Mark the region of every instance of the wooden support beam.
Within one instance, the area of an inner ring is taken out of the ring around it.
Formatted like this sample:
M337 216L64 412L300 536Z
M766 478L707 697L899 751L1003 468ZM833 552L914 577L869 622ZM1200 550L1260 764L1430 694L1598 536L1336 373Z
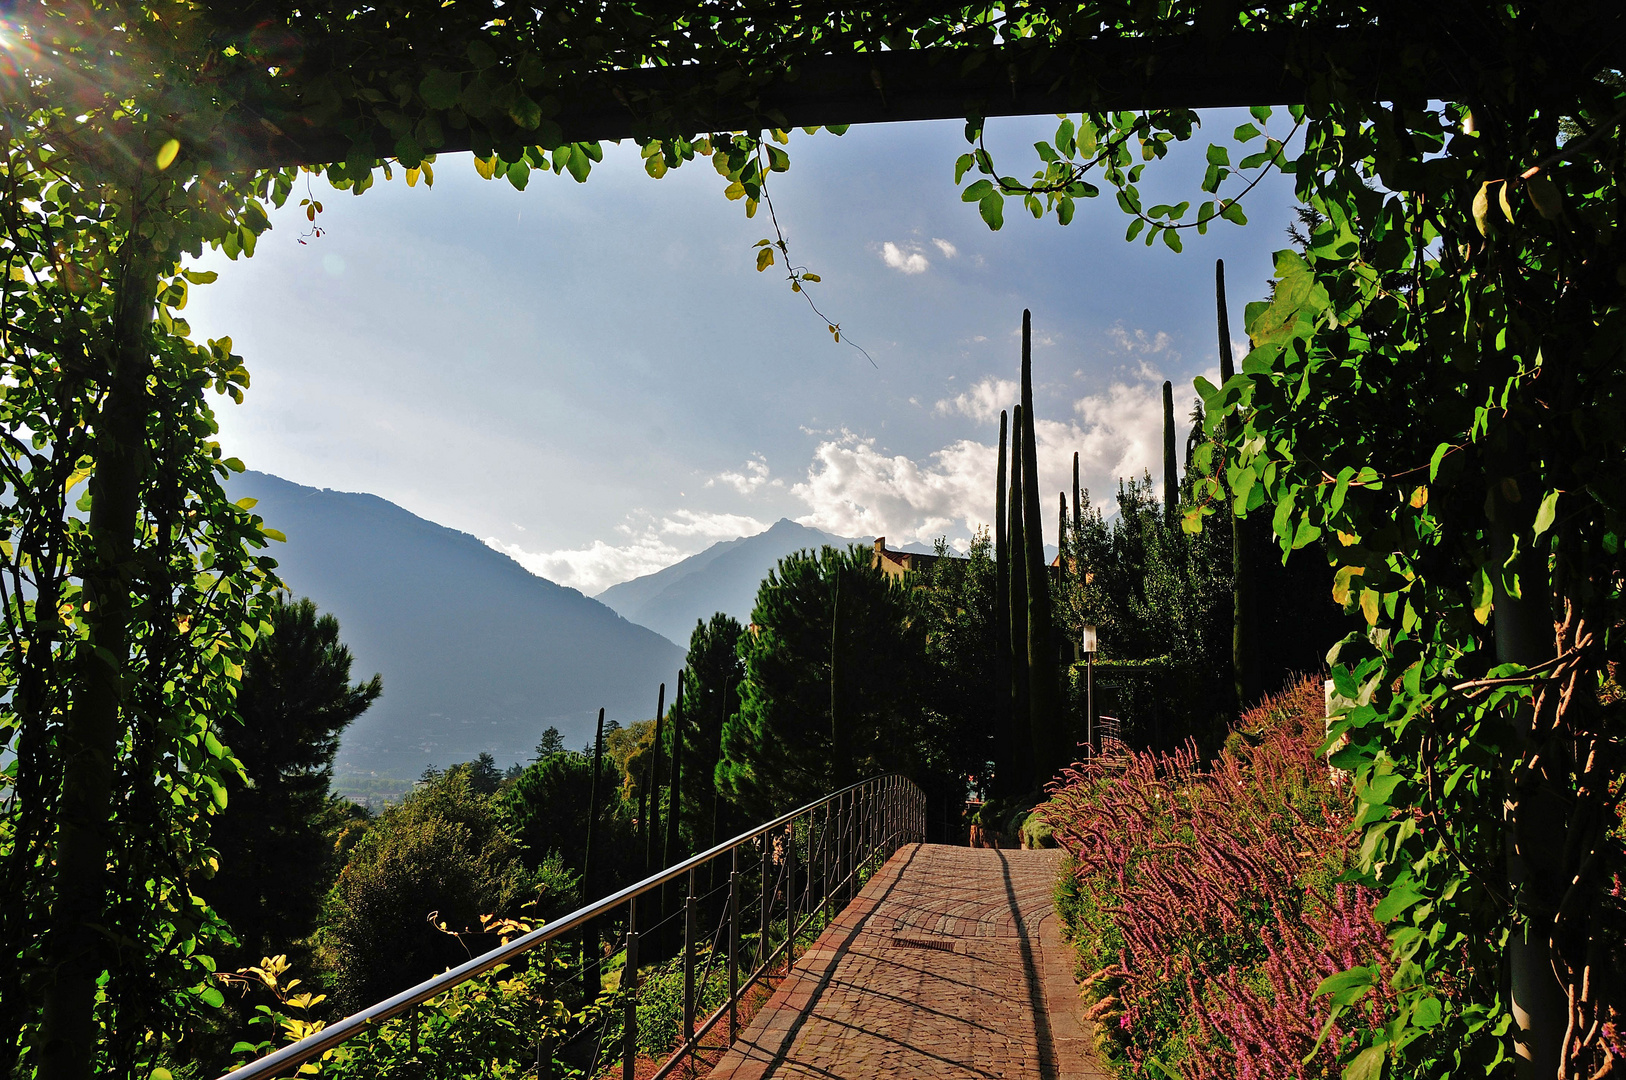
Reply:
M1192 33L1154 38L1093 39L1065 47L1031 47L1022 42L984 50L930 49L814 57L738 79L740 72L699 65L614 71L586 78L566 92L556 122L569 142L812 126L1065 113L1094 109L1210 108L1302 102L1313 75L1332 66L1367 96L1386 97L1386 91L1449 97L1453 85L1447 67L1412 55L1402 75L1402 50L1384 33L1375 28L1317 33L1294 31L1239 32L1213 37ZM326 163L346 159L353 149L349 132L304 126L294 119L278 124L250 121L237 129L235 161L259 166ZM474 130L448 130L439 154L467 150L479 144ZM391 157L395 140L379 129L370 140L374 157ZM485 141L500 144L515 132L489 132ZM739 85L726 88L719 80L727 74ZM1426 85L1419 87L1418 72L1427 70Z

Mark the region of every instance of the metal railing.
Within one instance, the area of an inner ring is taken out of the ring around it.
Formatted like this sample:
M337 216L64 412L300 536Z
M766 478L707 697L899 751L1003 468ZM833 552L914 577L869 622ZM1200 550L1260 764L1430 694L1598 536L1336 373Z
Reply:
M864 878L903 845L925 840L927 799L919 787L902 775L872 778L837 791L671 866L400 993L331 1024L316 1033L229 1072L220 1080L252 1080L290 1074L303 1064L399 1015L409 1014L415 1048L417 1007L550 941L567 938L615 916L624 908L625 961L621 985L623 1078L633 1080L637 1056L637 998L640 936L639 899L680 880L684 880L682 963L684 990L682 1040L650 1079L662 1080L701 1045L701 1041L726 1017L729 1045L738 1037L740 1003L750 989L784 962L784 972L794 965L798 935L854 898ZM700 949L696 919L699 871L724 858L728 858L727 896L720 928L725 936L728 995L723 1004L702 1020L696 1017L695 962ZM742 979L740 947L749 934L741 900L752 874L741 855L752 854L757 862L756 948ZM543 1080L551 1066L551 1054L538 1045L537 1074ZM771 941L782 918L785 933L777 945Z

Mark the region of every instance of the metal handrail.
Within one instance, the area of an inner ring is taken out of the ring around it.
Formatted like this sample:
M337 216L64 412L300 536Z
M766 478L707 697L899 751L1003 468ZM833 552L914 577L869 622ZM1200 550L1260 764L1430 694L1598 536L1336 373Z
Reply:
M867 788L877 792L906 786L923 799L920 789L905 777L887 774L851 784L649 876L411 988L346 1017L301 1040L223 1074L220 1080L261 1080L289 1071L371 1028L511 960L548 941L560 938L621 906L759 838ZM787 937L730 996L730 1000L682 1044L656 1075L663 1075L675 1065L767 969L787 947L793 960L795 936L818 909L797 914L794 897L787 895ZM887 824L889 833L879 844L869 843L870 852L893 839L900 844L924 839L924 805ZM858 873L863 862L852 857L850 871L836 886L844 889ZM847 812L853 825L858 823L857 799L852 799ZM828 893L817 906L822 909L830 899Z

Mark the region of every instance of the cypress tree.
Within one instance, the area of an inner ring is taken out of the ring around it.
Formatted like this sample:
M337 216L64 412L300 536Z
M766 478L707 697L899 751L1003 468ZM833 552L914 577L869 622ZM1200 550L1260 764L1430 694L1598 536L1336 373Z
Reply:
M1065 492L1058 493L1059 501L1058 534L1058 579L1065 579L1067 572L1067 501Z
M1073 456L1072 491L1073 517L1073 539L1076 544L1082 529L1080 470L1080 459L1079 454L1076 450Z
M1010 602L1010 554L1007 512L1007 434L1008 412L1001 410L996 480L994 561L995 568L993 685L995 689L993 753L995 792L1002 795L1014 794L1020 787L1012 782L1015 767L1013 753L1015 738L1012 722L1012 686Z
M581 900L584 905L596 897L595 883L595 842L600 804L600 781L604 741L605 709L601 707L598 713L589 795L589 804L581 886ZM587 969L585 976L590 996L595 999L602 989L601 972L597 954L598 932L596 927L590 926L583 931L584 962Z
M681 670L678 676L669 732L670 742L670 773L668 789L663 867L672 865L678 861L681 802L680 790L683 741L681 727L684 674ZM677 911L677 906L672 902L678 883L670 882L662 888L662 911ZM667 929L666 936L667 953L674 953L678 950L675 942L681 938L681 923L673 922Z
M642 819L644 823L644 872L646 876L658 869L654 864L660 812L657 786L659 782L659 763L663 729L665 686L664 681L659 688L658 703L650 752L645 764L643 782L643 794L645 813Z
M1236 515L1233 508L1229 508L1232 547L1233 611L1232 659L1235 702L1238 713L1253 696L1253 666L1252 613L1253 601L1245 522ZM1216 260L1216 298L1222 388L1236 373L1230 340L1223 260Z
M1167 522L1172 526L1177 515L1179 503L1179 483L1175 442L1174 410L1171 380L1163 383L1163 408L1164 418L1163 439L1164 461L1164 493Z
M1030 722L1027 601L1028 581L1025 565L1025 532L1022 508L1023 504L1024 410L1020 403L1012 411L1011 464L1007 504L1008 526L1007 574L1009 606L1004 616L1008 621L1011 719L1010 730L1011 776L1006 790L1013 795L1029 789L1033 772L1033 747Z
M843 665L841 661L843 630L841 600L841 568L838 562L832 573L832 611L829 662L830 723L832 775L831 784L833 788L843 787L852 782L851 749L843 707L842 695L843 691L842 683Z
M1031 313L1024 309L1022 344L1022 401L1024 416L1022 459L1024 535L1027 579L1027 654L1029 673L1028 693L1033 744L1033 786L1040 788L1063 763L1064 751L1057 656L1052 637L1053 629L1049 574L1043 551L1041 507L1039 495L1031 364Z

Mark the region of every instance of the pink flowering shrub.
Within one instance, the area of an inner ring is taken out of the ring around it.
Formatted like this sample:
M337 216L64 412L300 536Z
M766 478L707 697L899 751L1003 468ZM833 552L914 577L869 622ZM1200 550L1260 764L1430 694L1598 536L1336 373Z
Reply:
M1071 862L1060 900L1087 979L1104 1051L1133 1074L1194 1080L1266 1080L1339 1075L1339 1052L1353 1042L1353 1025L1382 1024L1392 1008L1386 935L1372 917L1376 893L1338 882L1349 858L1351 801L1316 752L1322 738L1323 697L1319 682L1308 678L1250 711L1218 760L1203 764L1190 747L1169 755L1143 754L1068 770L1041 812ZM1385 976L1358 1009L1342 1015L1318 1046L1331 1004L1314 993L1326 975L1374 964Z

